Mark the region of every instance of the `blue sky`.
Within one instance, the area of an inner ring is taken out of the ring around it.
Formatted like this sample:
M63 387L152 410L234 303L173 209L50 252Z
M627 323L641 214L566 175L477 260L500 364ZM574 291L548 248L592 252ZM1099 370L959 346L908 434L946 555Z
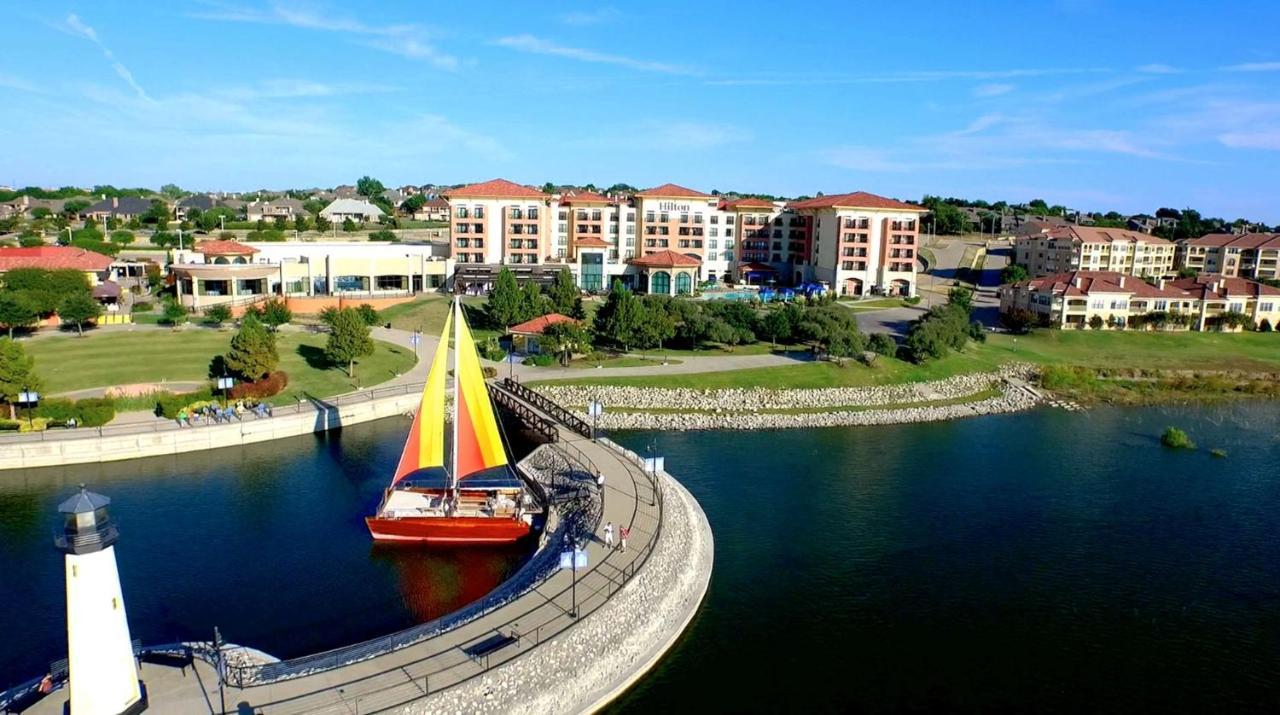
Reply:
M727 2L627 4L240 2L48 2L9 9L0 30L1 184L50 185L103 183L212 189L336 185L370 173L387 183L462 182L502 176L516 181L648 185L671 181L698 188L793 194L861 190L913 199L924 193L1019 201L1038 197L1082 209L1152 210L1161 205L1197 207L1206 214L1280 221L1280 3L1074 0L968 3L801 3Z

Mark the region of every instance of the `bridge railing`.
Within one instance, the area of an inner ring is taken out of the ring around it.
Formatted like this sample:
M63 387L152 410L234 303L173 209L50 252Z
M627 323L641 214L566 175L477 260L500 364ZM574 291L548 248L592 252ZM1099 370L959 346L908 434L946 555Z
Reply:
M576 433L586 437L592 437L592 426L578 415L556 403L540 393L508 377L502 380L503 388L554 418Z

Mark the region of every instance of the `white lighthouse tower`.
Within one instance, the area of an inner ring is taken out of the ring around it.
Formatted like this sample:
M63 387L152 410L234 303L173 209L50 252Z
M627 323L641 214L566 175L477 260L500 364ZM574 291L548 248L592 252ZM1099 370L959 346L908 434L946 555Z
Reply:
M114 552L118 534L108 512L109 498L87 491L82 484L80 492L58 506L64 520L63 532L54 542L65 555L70 715L115 715L139 713L147 708L138 675Z

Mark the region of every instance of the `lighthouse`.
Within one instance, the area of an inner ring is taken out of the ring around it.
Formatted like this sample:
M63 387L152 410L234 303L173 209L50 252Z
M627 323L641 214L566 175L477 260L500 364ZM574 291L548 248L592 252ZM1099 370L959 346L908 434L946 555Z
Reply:
M65 556L70 714L75 715L115 715L138 713L147 708L135 661L113 546L119 537L108 510L110 498L86 490L82 484L80 491L57 507L64 520L62 532L54 541Z

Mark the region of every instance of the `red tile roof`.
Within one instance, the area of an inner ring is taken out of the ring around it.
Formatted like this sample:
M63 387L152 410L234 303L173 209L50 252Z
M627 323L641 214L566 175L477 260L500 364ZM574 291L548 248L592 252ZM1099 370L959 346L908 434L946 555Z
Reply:
M797 209L854 208L911 211L925 212L924 207L860 191L850 193L817 197L812 199L790 203L789 207Z
M1224 276L1220 274L1200 274L1193 277L1171 281L1170 284L1203 299L1241 297L1280 296L1280 289L1255 281L1243 278Z
M661 197L668 198L712 198L712 196L701 192L671 183L667 183L660 186L638 192L636 196L644 198Z
M596 248L606 248L611 245L599 237L587 236L575 240L575 245L579 247Z
M532 335L539 335L543 333L547 327L555 324L564 323L580 323L580 321L565 315L557 313L550 313L511 327L508 332L513 334Z
M544 199L548 196L539 190L503 179L495 179L489 181L472 184L442 192L447 198L537 198Z
M206 240L196 244L194 250L205 255L251 255L257 253L259 249L251 245L230 240Z
M644 267L690 267L702 265L700 259L673 251L668 249L629 259L629 262L633 265Z
M757 262L751 262L738 266L739 272L777 272L776 269L771 266Z
M49 270L66 269L74 269L84 271L103 271L108 269L114 260L110 257L102 254L71 246L43 246L33 247L0 248L0 272L11 270L17 268L40 268Z
M738 199L721 201L721 208L736 209L744 209L748 208L755 209L773 209L773 202L757 198L742 198Z
M1090 227L1075 225L1053 227L1046 235L1049 238L1069 239L1076 240L1086 243L1104 243L1127 242L1139 244L1169 244L1170 242L1159 237L1139 232L1122 229Z
M1047 291L1068 296L1086 296L1092 293L1116 293L1147 297L1187 298L1191 296L1187 291L1171 282L1166 282L1164 289L1146 282L1138 277L1107 271L1074 271L1035 278L1013 284L1016 287L1025 287L1035 291Z
M1251 248L1265 248L1269 249L1280 248L1280 233L1269 234L1265 233L1251 233L1238 236L1233 234L1213 233L1194 239L1186 240L1186 244L1195 246L1218 247Z
M598 193L584 190L575 193L562 199L562 203L571 204L602 203L607 204L612 200Z

